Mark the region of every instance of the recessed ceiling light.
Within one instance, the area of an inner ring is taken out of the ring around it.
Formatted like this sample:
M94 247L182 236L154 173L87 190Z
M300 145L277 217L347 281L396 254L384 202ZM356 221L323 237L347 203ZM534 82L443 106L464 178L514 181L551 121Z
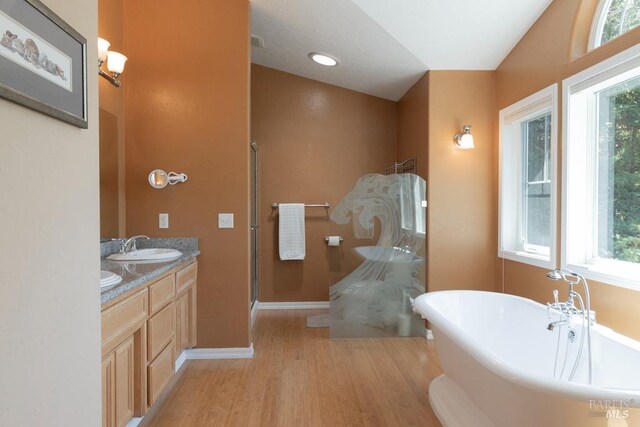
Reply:
M336 59L324 54L316 53L315 52L309 54L309 58L315 62L321 65L332 67L338 65L338 61Z

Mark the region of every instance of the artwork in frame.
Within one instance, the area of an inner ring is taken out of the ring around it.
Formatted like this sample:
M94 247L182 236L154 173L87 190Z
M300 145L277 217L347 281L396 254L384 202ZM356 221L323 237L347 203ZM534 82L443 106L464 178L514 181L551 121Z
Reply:
M0 96L17 103L82 128L88 128L87 105L87 78L86 39L38 0L0 0Z

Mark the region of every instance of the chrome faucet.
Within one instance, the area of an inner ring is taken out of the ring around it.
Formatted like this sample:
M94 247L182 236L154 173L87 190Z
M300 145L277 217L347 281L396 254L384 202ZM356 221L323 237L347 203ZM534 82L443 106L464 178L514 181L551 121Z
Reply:
M587 281L582 275L566 269L557 269L546 273L549 279L558 281L562 280L569 285L569 293L566 302L559 302L557 289L553 291L554 299L554 303L547 303L550 316L552 309L560 314L560 320L548 324L547 329L552 332L557 326L569 325L573 316L578 314L583 320L583 326L586 330L587 342L588 372L588 383L592 383L593 368L592 363L591 328L595 321L595 312L591 310L590 301L590 294ZM584 331L581 337L581 342L573 368L568 379L572 382L582 355ZM582 284L585 296L584 301L581 295L574 290L574 286L578 284ZM575 299L579 300L580 308L576 307Z
M560 319L560 320L549 323L547 327L547 330L552 331L558 326L562 326L569 325L570 323L570 321L566 318L564 317Z
M149 240L149 237L145 235L138 235L130 237L123 242L123 248L125 253L131 252L137 250L137 246L136 243L137 239L142 239Z
M586 279L580 275L571 271L562 269L563 270L554 270L547 273L547 277L552 280L564 280L569 286L568 299L564 302L560 302L558 296L558 289L553 290L554 303L547 303L548 311L554 310L558 312L564 317L570 318L576 314L583 318L588 319L590 326L595 322L595 312L590 309L590 301L588 287L586 283ZM585 291L586 299L583 303L581 295L574 290L574 286L582 281ZM575 303L576 297L580 303L580 308L577 307ZM548 330L553 330L553 327L549 324Z
M138 250L136 244L137 239L144 239L149 240L149 237L145 235L137 235L131 237L127 239L124 238L112 239L112 241L118 241L120 244L120 248L119 253L122 254Z

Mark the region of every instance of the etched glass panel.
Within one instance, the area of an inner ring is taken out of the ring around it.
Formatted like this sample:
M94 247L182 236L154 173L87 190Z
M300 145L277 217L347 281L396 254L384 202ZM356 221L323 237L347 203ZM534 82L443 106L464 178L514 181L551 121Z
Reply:
M331 220L339 224L353 223L355 238L374 236L374 223L380 224L379 238L376 246L360 246L353 249L363 261L353 272L330 288L330 332L332 338L372 338L406 336L425 336L424 321L412 312L411 299L425 292L425 261L424 250L426 234L426 181L415 174L398 174L390 175L370 174L360 178L351 192L347 194L331 213Z

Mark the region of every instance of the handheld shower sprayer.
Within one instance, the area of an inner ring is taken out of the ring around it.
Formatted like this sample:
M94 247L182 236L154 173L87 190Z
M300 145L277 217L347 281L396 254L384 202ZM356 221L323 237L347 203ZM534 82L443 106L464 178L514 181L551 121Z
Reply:
M592 360L591 337L591 325L595 318L595 313L592 313L590 306L590 296L588 284L586 280L582 275L567 269L555 269L545 275L552 280L564 280L569 286L568 300L563 303L559 302L557 289L553 291L554 300L554 304L548 304L549 308L556 310L562 315L569 319L574 315L579 314L583 320L583 326L586 330L587 340L588 372L588 380L590 385L592 380ZM574 367L569 377L570 382L571 381L577 369L582 351L582 345L583 339L581 339L580 349L578 352ZM574 291L574 285L582 283L585 296L584 302L581 295ZM558 322L553 322L546 328L552 331ZM576 297L580 305L580 309L576 308L575 301ZM582 338L585 338L583 333Z

